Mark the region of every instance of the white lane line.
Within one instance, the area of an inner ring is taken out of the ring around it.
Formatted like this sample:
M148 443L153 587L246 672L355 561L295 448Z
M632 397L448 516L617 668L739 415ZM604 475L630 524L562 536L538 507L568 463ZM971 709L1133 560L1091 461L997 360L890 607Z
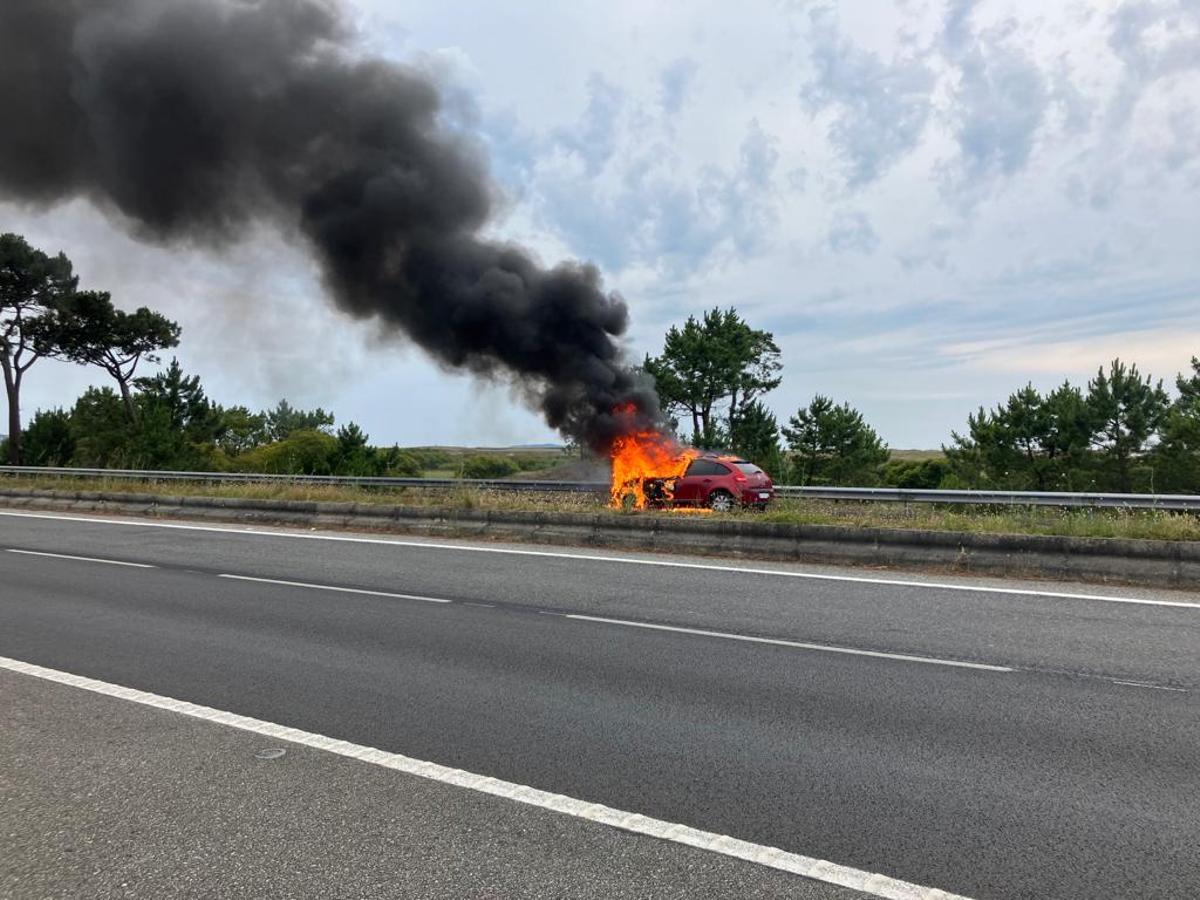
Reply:
M571 619L714 637L756 643L771 644L796 648L960 667L1002 672L1013 671L1006 667L889 653L740 635L681 627L645 623L541 610L545 614ZM233 574L221 573L216 577L230 580L371 596L446 604L454 603L450 599L408 594ZM150 565L19 550L8 550L10 552L147 568L155 568ZM481 602L463 601L465 605L494 608L494 604Z
M265 578L231 574L220 574L216 577L227 579L310 589L401 599L447 604L454 602L448 599L364 589Z
M70 560L138 568L157 568L153 565L99 558L70 555L55 553L7 548L5 552L24 555Z
M930 589L968 593L1010 595L1057 599L1096 601L1126 604L1186 608L1200 611L1200 603L1105 595L912 580L843 575L617 556L415 541L278 531L133 520L18 512L0 510L0 516L45 519L111 526L159 528L281 538L379 545L432 550L568 559L619 564L792 578L809 580Z
M1176 692L1189 692L1187 688L1183 688L1156 684L1143 682L1110 679L1112 684L1165 691Z
M696 848L892 900L967 900L960 896L873 873L798 854L545 791L241 715L7 658L0 656L0 668L6 670L210 722L301 745L446 784L461 787L638 834Z
M867 650L779 639L749 636L693 628L665 625L576 614L561 614L565 618L576 620L687 634L745 642L774 645L800 649L869 657L1005 673L1015 671L1010 667L937 658Z

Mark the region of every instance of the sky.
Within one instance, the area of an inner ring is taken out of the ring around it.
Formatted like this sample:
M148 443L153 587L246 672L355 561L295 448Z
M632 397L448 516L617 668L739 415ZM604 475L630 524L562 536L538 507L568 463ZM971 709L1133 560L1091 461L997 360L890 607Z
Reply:
M1081 384L1116 355L1169 382L1200 352L1200 0L1052 3L1003 0L681 3L616 0L506 4L360 0L352 5L363 51L419 66L442 85L446 121L484 146L504 202L488 233L528 245L547 263L572 257L593 261L630 306L629 358L660 351L665 329L715 306L733 306L754 326L772 331L782 351L783 384L764 399L783 422L817 392L854 405L893 448L936 448L980 405L993 405L1027 382L1049 389L1067 379ZM322 406L363 427L375 443L507 445L556 439L510 388L441 369L416 348L334 311L303 248L264 228L227 252L142 244L85 202L78 200L45 211L0 204L0 230L15 230L46 251L65 250L87 288L109 290L120 307L150 306L181 322L180 361L224 404ZM25 410L69 404L87 384L106 384L103 372L43 360L27 376Z

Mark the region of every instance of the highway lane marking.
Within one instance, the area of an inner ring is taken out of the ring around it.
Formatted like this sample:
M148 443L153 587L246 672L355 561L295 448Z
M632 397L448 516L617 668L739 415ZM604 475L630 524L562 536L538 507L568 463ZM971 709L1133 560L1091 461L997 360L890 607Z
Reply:
M138 568L157 568L150 564L121 561L108 559L79 556L47 552L7 548L5 552L17 554L70 560Z
M579 614L560 614L565 618L583 621L702 636L723 639L858 656L862 656L1005 673L1016 671L1010 667L937 658L858 649L780 639L750 636L685 627L664 625Z
M1110 679L1111 683L1119 685L1166 691L1187 693L1189 689L1177 687L1144 682Z
M801 649L956 667L998 672L1013 672L1013 668L1004 666L851 648L781 639L751 636L684 627L640 622L545 610L538 610L539 613L560 618L641 628ZM225 579L392 598L489 608L496 608L496 604L464 600L460 601L423 596L248 576L224 573L216 576Z
M552 617L753 643L787 647L799 649L1006 673L1022 670L1015 667L813 643L780 638L771 638L687 627L539 609L529 611ZM219 573L216 577L230 580L388 598L496 609L499 604L482 601L459 600L376 590L225 573ZM1187 693L1188 689L1145 682L1122 680L1074 672L1031 668L1024 671L1080 677L1098 677L1112 684ZM8 548L6 552L143 568L158 568L154 565ZM196 574L207 574L196 570L182 570Z
M552 551L360 537L159 522L19 512L0 510L0 516L43 519L112 526L160 528L279 538L380 545L421 549L567 559L620 564L793 578L809 580L888 586L916 589L920 588L980 594L992 594L1184 608L1200 611L1200 603L1081 593L870 577L806 572L761 568Z
M791 852L554 793L298 729L0 656L2 669L265 736L450 785L460 787L622 830L711 852L891 900L967 900L961 896L882 875Z
M542 614L563 618L741 641L844 654L1009 673L1014 670L1008 667L860 649L743 635L698 629L565 613L549 610L537 610ZM495 609L497 604L475 601L456 601L451 599L376 590L225 573L219 573L216 577L229 580L378 597L444 604L456 604ZM127 563L81 557L64 557L70 559L76 559L147 568L155 568L147 564ZM36 551L10 550L14 552L45 556L60 556Z
M231 574L220 574L216 577L227 579L303 588L400 599L413 600L444 604L452 603L452 600L425 596L319 584Z

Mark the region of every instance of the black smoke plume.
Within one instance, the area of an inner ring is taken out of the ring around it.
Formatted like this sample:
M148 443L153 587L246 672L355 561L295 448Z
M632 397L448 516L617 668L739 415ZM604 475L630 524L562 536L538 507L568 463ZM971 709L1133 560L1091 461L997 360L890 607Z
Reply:
M628 325L628 309L619 296L606 292L594 266L569 262L545 269L520 247L479 237L495 202L485 163L471 144L450 132L439 117L439 93L430 79L414 69L357 54L352 29L335 0L0 0L0 196L41 205L86 196L145 240L226 245L253 223L268 220L307 239L320 262L328 291L339 309L401 331L443 364L486 376L515 377L554 428L603 453L618 432L661 425L657 399L650 384L630 373L618 341Z

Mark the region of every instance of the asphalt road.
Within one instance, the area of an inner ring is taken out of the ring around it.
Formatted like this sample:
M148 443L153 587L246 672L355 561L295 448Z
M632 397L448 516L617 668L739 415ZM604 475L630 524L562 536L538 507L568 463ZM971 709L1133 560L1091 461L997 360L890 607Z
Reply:
M698 896L767 897L782 900L854 900L865 895L713 853L632 834L303 747L264 740L261 736L0 670L0 847L0 898L114 898L342 898L360 900L406 898L569 898L576 900L680 900Z
M647 556L446 544L388 539L358 541L0 515L0 655L228 710L974 897L1191 897L1200 895L1200 611L1193 595L1041 583L1032 585Z

